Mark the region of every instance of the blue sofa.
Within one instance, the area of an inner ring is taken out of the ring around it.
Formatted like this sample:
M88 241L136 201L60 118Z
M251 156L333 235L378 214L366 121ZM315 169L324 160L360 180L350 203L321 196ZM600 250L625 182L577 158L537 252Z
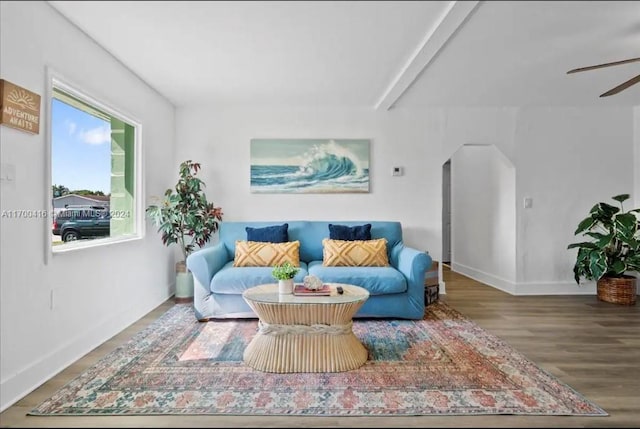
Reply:
M246 227L260 228L273 225L288 223L289 241L300 240L300 271L293 281L301 282L306 275L315 275L325 282L344 283L360 286L370 291L370 296L355 317L385 317L409 319L421 319L425 315L424 284L425 274L431 264L431 259L427 253L405 246L403 242L401 223L391 221L363 221L359 222L329 221L231 222L220 223L219 241L216 245L199 250L188 256L186 263L194 278L194 306L197 320L216 318L256 318L254 314L241 295L247 289L261 284L277 282L271 275L272 267L234 267L235 241L247 239ZM329 237L329 223L352 226L371 223L371 239L386 238L390 267L323 267L323 251L322 240Z

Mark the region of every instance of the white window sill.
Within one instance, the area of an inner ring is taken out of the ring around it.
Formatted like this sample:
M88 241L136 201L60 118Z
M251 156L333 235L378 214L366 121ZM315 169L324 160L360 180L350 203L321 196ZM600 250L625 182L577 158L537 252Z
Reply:
M143 237L140 235L130 235L132 236L107 238L100 239L82 240L75 242L71 242L51 247L53 254L62 254L90 248L108 246L120 243L123 243L141 240Z

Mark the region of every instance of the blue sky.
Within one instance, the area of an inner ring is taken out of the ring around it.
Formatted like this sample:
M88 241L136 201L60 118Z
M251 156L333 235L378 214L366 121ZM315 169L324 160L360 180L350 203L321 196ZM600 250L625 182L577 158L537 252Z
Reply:
M110 193L111 163L110 123L98 118L53 98L52 117L52 185L65 185L69 190L86 189L94 191L100 190L106 194Z

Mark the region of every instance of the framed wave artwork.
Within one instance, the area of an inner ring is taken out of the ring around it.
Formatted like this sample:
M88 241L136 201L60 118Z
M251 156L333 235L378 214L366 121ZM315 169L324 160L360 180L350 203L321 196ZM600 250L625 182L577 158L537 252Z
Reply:
M366 139L252 139L250 143L251 181L251 193L369 193L369 152L370 140Z

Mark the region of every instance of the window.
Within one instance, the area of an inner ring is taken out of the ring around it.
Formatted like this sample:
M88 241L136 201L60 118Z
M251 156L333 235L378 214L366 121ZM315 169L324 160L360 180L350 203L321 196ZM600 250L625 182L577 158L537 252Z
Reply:
M57 252L137 238L141 236L141 223L139 165L140 128L139 124L53 77L52 82L51 113L51 202L52 223L50 231L53 251Z

